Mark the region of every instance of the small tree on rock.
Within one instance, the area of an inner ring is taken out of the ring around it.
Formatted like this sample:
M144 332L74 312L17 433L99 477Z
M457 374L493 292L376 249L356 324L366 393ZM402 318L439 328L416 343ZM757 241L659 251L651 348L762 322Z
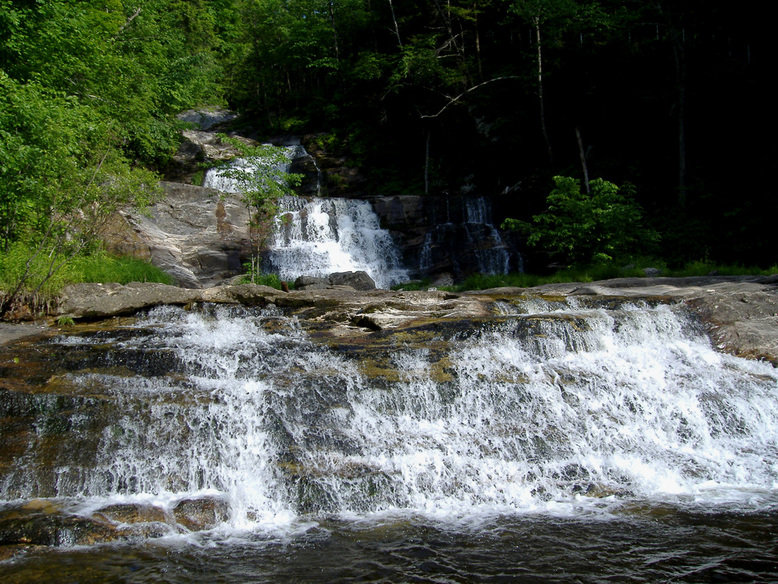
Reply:
M261 254L273 232L275 218L278 212L280 199L285 196L295 195L294 187L299 185L303 175L287 172L290 156L287 148L264 144L255 146L249 145L238 139L221 134L220 139L236 148L240 154L241 164L228 163L221 172L222 175L236 181L242 200L249 212L249 234L251 247L250 270L250 279L254 283L260 274Z

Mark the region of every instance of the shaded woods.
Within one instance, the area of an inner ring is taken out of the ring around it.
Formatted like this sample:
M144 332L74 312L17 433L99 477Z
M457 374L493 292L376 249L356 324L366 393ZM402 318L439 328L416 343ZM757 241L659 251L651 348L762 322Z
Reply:
M312 135L324 149L343 158L366 178L359 194L437 194L471 192L492 197L498 222L507 217L526 222L543 210L555 176L577 177L588 194L588 180L598 178L629 187L649 229L660 236L650 251L671 263L699 259L769 265L775 261L776 237L772 224L778 205L769 171L775 156L774 117L766 88L768 63L766 25L756 2L561 0L213 0L53 0L46 2L0 0L0 245L4 253L49 258L87 252L104 217L120 205L146 205L154 196L152 172L162 173L178 144L177 112L200 105L220 103L241 111L247 123L265 136L291 133ZM547 259L539 249L527 265L531 269Z

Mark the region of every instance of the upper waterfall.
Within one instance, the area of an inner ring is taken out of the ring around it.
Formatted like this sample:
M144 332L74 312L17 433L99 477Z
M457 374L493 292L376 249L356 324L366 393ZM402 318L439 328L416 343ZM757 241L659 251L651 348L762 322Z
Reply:
M270 269L278 273L282 279L293 280L300 275L325 276L334 272L361 271L368 273L379 288L385 288L408 279L408 272L402 266L399 252L389 232L381 228L379 220L368 201L354 199L284 197L279 204L279 212L276 218L274 234L269 244L268 257ZM214 168L206 173L203 185L227 193L240 193L238 182L226 175L224 169ZM290 161L297 157L309 155L301 145L287 147L287 155ZM235 158L230 164L238 169L251 172L251 166L244 160Z

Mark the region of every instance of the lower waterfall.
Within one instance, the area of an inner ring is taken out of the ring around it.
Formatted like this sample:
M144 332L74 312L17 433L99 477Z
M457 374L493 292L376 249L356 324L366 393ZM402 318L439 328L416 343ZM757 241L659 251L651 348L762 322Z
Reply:
M101 516L120 505L152 505L168 518L183 501L214 501L224 511L211 528L193 533L167 518L151 531L168 538L199 537L195 548L176 548L148 561L157 566L172 554L197 557L201 546L214 550L212 581L231 581L219 569L240 580L241 558L252 556L272 577L256 581L309 581L304 562L315 562L329 578L340 579L358 567L368 548L380 565L366 570L378 579L425 581L419 568L370 543L388 538L405 551L431 536L435 570L495 553L510 554L502 545L536 546L533 557L559 538L564 549L578 545L565 534L571 529L602 552L639 533L646 551L654 539L684 541L678 517L707 526L715 513L726 513L733 525L755 516L755 527L744 524L737 537L768 537L778 505L778 373L770 365L719 354L680 306L632 304L592 308L569 303L534 300L500 305L500 314L473 327L454 330L430 328L427 342L413 344L387 334L376 348L361 352L355 345L317 342L298 322L277 311L205 306L199 309L159 308L115 331L59 335L46 348L62 356L61 367L47 383L74 388L74 406L61 405L65 414L50 414L55 405L44 391L30 411L37 433L14 465L0 469L1 508L47 497L78 517ZM640 561L609 553L632 581L647 581L675 573L661 570L643 580ZM248 553L245 547L285 541L299 565L282 564L270 547ZM311 559L305 551L337 543L343 553L337 563L324 552ZM559 561L570 574L583 569L570 554ZM473 581L479 572L464 567L460 577L435 581ZM497 566L486 562L483 573L505 573L506 554ZM109 564L126 551L104 551ZM547 573L527 556L536 576ZM58 442L47 442L47 432L58 432ZM155 581L154 570L137 581ZM23 409L20 404L5 407L6 413Z

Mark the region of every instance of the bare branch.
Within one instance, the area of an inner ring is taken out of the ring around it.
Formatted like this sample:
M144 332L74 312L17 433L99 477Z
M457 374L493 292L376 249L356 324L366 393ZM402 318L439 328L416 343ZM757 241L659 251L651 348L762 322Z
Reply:
M488 80L469 88L455 97L451 98L436 114L422 114L420 118L437 118L447 109L465 96L481 88L486 85L499 81L520 78L517 76L502 76Z
M138 7L136 10L120 28L114 36L113 38L114 40L119 37L122 33L132 22L141 12L141 7Z

